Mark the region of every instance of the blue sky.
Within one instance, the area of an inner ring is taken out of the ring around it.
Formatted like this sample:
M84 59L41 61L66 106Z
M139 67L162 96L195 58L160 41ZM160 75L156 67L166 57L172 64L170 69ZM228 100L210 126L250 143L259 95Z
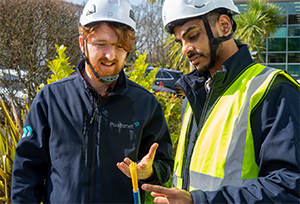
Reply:
M78 4L80 4L80 5L84 3L82 2L86 2L89 0L64 0L66 1ZM144 1L142 0L129 0L133 5L137 5L142 2Z

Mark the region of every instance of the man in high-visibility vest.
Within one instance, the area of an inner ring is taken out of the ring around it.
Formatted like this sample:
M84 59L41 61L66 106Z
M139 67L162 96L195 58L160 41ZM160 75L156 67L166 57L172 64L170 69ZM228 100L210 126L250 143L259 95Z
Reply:
M233 16L240 13L232 0L165 0L163 8L164 29L175 36L175 41L181 44L183 54L189 57L196 69L190 73L182 77L177 83L186 96L187 102L183 110L183 121L174 165L173 184L176 188L169 189L164 187L147 184L142 185L143 190L151 191L155 198L154 203L287 203L300 203L299 177L300 178L299 168L300 102L300 85L286 72L261 65L253 60L246 45L237 46L232 36L236 28Z

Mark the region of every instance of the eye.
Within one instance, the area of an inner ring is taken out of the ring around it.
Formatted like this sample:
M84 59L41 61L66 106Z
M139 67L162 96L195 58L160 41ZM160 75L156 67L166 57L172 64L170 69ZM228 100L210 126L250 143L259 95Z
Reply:
M94 45L98 47L104 47L106 45L102 43L95 43Z
M199 33L196 34L192 35L191 34L190 40L192 40L196 39L199 35Z
M123 46L122 45L118 45L115 47L119 50L124 50Z
M103 48L108 44L106 43L101 41L97 41L95 42L91 42L92 45L98 48Z

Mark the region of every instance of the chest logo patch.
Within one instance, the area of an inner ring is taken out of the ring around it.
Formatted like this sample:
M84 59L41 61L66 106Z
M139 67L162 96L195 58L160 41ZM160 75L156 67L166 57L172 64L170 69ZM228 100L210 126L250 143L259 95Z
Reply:
M127 124L119 122L118 123L110 122L109 126L112 128L128 129L134 129L134 128L139 126L140 125L139 122L136 122L132 124Z
M33 131L31 127L32 126L27 126L23 128L23 133L21 137L21 138L28 137L32 135Z

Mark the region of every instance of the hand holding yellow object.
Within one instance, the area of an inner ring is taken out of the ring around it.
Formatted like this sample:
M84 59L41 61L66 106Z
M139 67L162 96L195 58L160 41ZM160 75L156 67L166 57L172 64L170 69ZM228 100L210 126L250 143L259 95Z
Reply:
M137 163L133 162L129 165L130 170L131 178L134 192L137 192L138 190L138 186L137 171L136 164Z
M132 162L129 166L131 178L132 182L133 190L134 203L136 204L140 204L141 202L139 191L138 185L137 172L137 166L135 162Z
M150 148L148 154L143 157L136 166L137 170L137 175L139 180L145 180L151 178L154 174L153 165L153 161L155 157L156 149L158 148L158 144L156 143L154 143ZM133 161L127 157L121 162L119 162L118 161L117 166L127 177L131 178L130 169L129 167L132 162L133 164Z

